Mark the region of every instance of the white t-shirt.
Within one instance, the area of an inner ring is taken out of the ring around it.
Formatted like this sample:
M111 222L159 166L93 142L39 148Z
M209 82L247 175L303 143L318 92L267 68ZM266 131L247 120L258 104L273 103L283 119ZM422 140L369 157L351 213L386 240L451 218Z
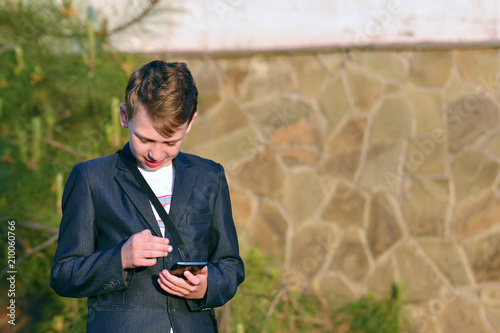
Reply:
M139 169L141 173L145 179L152 190L158 198L160 202L165 209L168 214L170 210L170 208L173 190L174 170L172 164L155 171L151 171L140 168ZM150 202L152 209L161 231L162 235L165 236L165 226L162 220L156 210Z

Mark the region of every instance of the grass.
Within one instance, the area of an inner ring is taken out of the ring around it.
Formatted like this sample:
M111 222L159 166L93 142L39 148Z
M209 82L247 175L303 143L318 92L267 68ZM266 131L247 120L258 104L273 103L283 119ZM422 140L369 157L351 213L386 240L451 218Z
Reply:
M397 284L393 286L391 296L387 298L376 298L372 293L354 302L342 306L336 310L333 319L334 326L336 327L335 332L370 333L394 333L411 331L411 325L408 319L404 314L404 302L402 299L402 289L401 285Z
M246 274L246 280L240 287L235 298L222 308L218 310L220 332L236 332L240 333L263 332L321 332L384 333L411 332L411 326L404 312L404 303L401 285L395 285L390 296L386 298L378 298L370 294L353 302L337 306L334 301L309 285L296 279L288 279L289 272L281 272L278 261L262 256L258 248L254 248L245 256Z

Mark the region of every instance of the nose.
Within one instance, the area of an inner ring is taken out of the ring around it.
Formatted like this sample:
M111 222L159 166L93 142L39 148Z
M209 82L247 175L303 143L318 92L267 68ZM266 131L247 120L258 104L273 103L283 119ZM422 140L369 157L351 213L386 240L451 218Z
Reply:
M148 154L150 159L154 161L158 161L162 159L163 157L163 153L161 148L161 144L157 143L153 143L151 147L150 146L149 154Z

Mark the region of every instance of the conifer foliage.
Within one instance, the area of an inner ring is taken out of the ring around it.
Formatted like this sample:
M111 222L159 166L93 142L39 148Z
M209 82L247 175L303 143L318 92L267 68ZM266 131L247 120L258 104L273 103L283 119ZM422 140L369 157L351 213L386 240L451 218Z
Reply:
M127 134L119 125L119 105L131 70L145 60L118 52L111 46L113 36L140 24L156 11L158 0L142 1L140 9L135 8L135 14L111 26L104 14L84 2L41 0L34 1L13 0L0 0L0 263L0 332L85 332L86 300L65 299L57 296L49 286L50 271L55 250L61 214L60 202L64 184L74 164L87 159L115 152L126 140ZM7 243L9 221L15 221L15 268L17 272L15 284L16 315L15 326L8 323L7 309L9 283L6 279L8 270ZM120 5L132 7L134 2L125 0Z

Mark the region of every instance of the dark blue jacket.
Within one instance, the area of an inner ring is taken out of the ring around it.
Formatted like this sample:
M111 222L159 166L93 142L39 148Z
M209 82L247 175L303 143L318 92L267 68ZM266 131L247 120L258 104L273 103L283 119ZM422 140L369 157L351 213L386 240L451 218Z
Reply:
M232 216L228 187L223 167L215 162L192 155L180 153L174 160L175 176L170 216L186 245L191 261L208 261L208 288L205 298L198 300L188 300L167 294L157 285L158 272L182 260L176 246L170 256L158 260L156 265L123 271L121 260L121 248L130 236L147 228L155 235L162 236L146 194L137 183L117 153L76 164L69 176L62 199L63 217L61 223L58 243L51 275L51 286L59 295L67 297L88 297L87 332L169 332L172 325L174 333L189 332L217 332L214 308L223 305L235 295L238 285L244 280L244 266L239 254L237 237ZM165 229L165 237L172 239ZM130 151L127 143L123 150Z

